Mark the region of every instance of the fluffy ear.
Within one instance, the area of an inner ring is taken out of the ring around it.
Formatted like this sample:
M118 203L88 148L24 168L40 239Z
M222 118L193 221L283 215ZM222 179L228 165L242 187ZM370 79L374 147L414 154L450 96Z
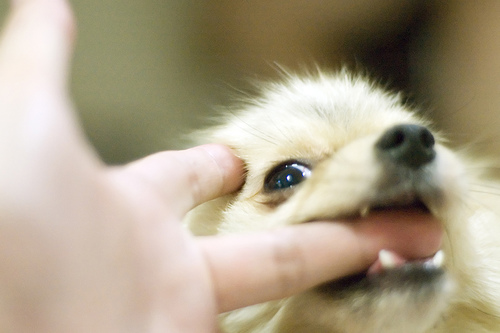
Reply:
M202 204L190 211L186 216L183 222L188 229L196 236L204 236L217 234L219 226L223 218L224 213L237 194L231 194L221 197L220 197Z

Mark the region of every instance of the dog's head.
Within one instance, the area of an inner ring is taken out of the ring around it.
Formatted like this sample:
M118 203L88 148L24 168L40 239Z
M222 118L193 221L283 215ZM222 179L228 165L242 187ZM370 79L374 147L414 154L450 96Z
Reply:
M229 332L424 332L439 322L445 312L454 289L456 271L460 269L460 258L468 256L465 244L452 249L454 242L461 242L460 225L464 219L459 210L465 199L464 172L461 162L451 151L443 146L440 138L418 117L401 103L399 96L387 93L362 78L342 73L332 76L320 74L312 78L289 78L285 83L268 85L261 99L247 101L241 110L227 115L224 123L204 134L204 140L229 145L245 161L247 169L246 183L239 193L204 205L190 217L190 228L200 234L226 233L268 229L287 224L305 223L317 220L369 221L373 223L375 232L391 233L391 224L410 219L422 221L427 227L397 253L390 249L381 252L379 259L364 271L339 281L330 282L288 299L244 309L226 316L225 325ZM214 224L206 225L208 213Z

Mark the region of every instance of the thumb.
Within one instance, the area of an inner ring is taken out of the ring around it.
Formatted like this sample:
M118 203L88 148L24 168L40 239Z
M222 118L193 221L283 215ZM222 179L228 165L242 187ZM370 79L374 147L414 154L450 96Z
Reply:
M243 162L234 155L229 148L221 145L209 144L181 151L167 151L154 154L125 166L121 171L125 176L134 178L151 187L165 204L169 206L179 217L183 217L188 211L197 205L204 202L234 191L242 185L244 178Z

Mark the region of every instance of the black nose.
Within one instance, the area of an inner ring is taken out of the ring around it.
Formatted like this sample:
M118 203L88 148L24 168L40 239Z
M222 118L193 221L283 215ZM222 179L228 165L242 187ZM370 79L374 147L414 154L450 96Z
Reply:
M430 162L434 159L436 154L434 149L435 139L431 132L425 127L417 125L405 124L393 127L386 131L381 137L376 144L376 148L381 157L388 158L396 164L403 165L412 168L417 168Z

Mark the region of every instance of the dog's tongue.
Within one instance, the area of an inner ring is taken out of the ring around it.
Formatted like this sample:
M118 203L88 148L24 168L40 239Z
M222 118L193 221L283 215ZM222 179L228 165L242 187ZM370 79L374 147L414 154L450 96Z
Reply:
M423 260L433 256L440 249L443 235L443 230L440 222L428 212L421 209L409 208L392 208L372 212L366 217L356 221L359 225L368 235L370 240L374 242L374 246L380 246L377 244L383 244L383 249L387 250L396 264L400 265L410 261ZM374 262L369 270L376 270L380 267L379 259L374 258Z

